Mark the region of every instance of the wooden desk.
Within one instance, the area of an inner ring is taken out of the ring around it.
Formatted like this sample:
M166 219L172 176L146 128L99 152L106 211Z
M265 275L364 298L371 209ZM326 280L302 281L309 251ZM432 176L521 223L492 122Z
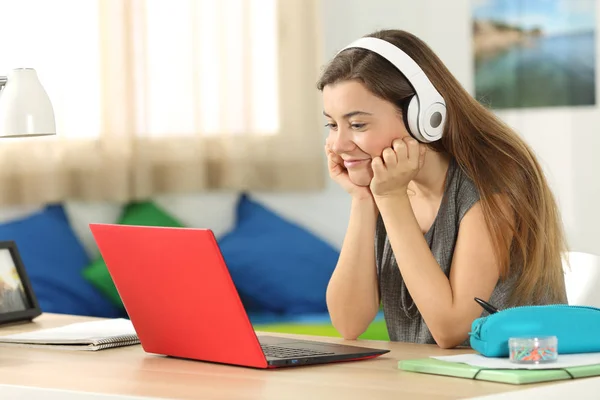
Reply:
M467 350L442 350L435 346L373 341L360 341L364 345L392 350L388 354L372 360L274 370L258 370L164 357L145 353L140 345L92 352L0 347L0 384L6 384L135 396L161 397L173 399L303 399L342 399L346 400L359 399L395 400L404 399L458 399L530 388L534 385L519 386L405 372L397 369L397 360L438 355L456 354ZM64 315L47 315L40 316L34 323L0 328L1 335L59 326L93 319ZM345 343L340 339L319 337L315 340Z

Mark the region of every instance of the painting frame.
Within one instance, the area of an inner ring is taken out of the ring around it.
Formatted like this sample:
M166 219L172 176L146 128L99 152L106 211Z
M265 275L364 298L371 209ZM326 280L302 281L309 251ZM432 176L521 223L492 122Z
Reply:
M42 312L37 297L34 292L33 288L15 241L5 240L0 242L0 251L7 250L9 254L15 269L22 288L22 294L25 298L25 306L23 310L7 311L0 311L0 326L8 324L23 322L30 322L34 319L42 314Z

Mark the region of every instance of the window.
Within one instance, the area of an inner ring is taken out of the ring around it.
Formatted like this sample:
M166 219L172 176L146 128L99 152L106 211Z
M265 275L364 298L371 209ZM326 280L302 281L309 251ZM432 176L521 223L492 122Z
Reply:
M158 192L206 190L215 188L242 189L318 188L322 185L322 144L316 83L318 76L320 50L315 0L43 0L12 0L3 2L5 18L0 26L0 45L4 51L0 63L0 74L7 74L13 67L35 68L54 105L58 136L48 139L30 139L0 143L0 183L8 184L18 177L20 189L3 202L44 202L75 198L107 200L146 197ZM24 151L28 157L27 164L22 160Z

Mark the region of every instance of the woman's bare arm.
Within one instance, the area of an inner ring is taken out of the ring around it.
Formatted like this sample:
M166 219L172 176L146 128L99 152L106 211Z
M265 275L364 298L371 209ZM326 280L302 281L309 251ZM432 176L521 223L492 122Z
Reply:
M338 262L327 288L327 304L333 325L345 339L354 340L363 333L374 319L379 309L379 298L374 246L376 224L378 213L374 199L352 199L350 219Z

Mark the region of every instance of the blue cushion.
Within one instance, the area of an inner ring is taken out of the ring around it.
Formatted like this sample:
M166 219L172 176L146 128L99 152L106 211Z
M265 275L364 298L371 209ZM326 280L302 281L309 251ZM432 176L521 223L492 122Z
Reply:
M334 248L308 231L282 218L251 199L246 195L241 195L237 210L237 222L235 228L220 239L219 245L237 288L244 303L249 311L264 311L293 314L323 312L327 311L325 298L326 288L337 261L339 254Z
M81 270L91 262L83 247L72 230L61 205L52 205L27 217L0 225L0 240L10 240L15 241L32 285L34 292L38 299L42 312L61 313L106 317L122 316L123 312L112 305L92 286L82 276Z

